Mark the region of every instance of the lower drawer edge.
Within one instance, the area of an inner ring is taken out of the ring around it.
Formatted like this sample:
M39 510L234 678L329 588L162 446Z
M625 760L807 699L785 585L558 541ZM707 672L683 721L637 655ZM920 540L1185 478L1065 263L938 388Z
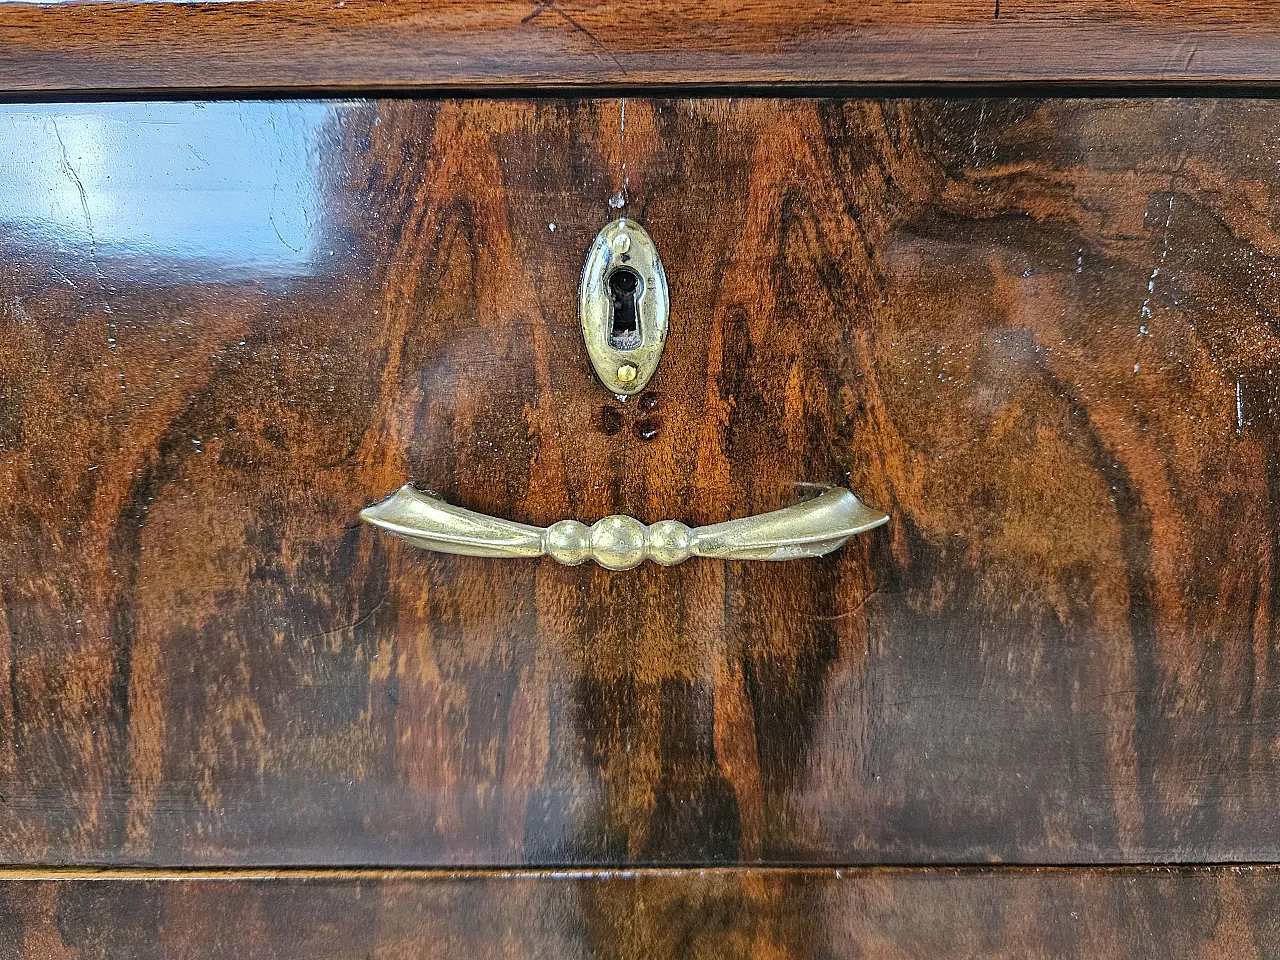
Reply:
M307 958L536 958L874 958L1207 957L1259 958L1280 956L1280 868L1271 864L1227 867L996 868L749 868L539 871L356 870L60 871L31 868L6 872L0 886L0 957L9 958Z

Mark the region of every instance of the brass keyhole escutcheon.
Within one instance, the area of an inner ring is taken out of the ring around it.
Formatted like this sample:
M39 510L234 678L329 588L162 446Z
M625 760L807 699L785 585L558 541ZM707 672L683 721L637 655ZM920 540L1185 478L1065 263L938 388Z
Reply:
M665 273L651 237L638 223L623 217L604 226L589 248L583 271L580 292L580 317L585 344L598 378L609 391L624 398L643 390L656 371L666 341L669 313L669 295Z

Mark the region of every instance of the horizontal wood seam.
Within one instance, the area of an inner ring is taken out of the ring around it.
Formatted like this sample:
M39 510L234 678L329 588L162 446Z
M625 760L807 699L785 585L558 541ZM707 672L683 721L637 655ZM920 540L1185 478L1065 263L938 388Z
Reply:
M110 87L30 89L0 87L0 103L33 104L139 101L352 100L368 99L514 101L648 98L741 99L886 99L1081 98L1111 100L1149 98L1275 99L1280 96L1280 78L1272 80L1233 81L1133 81L1129 80L864 82L822 83L792 82L735 84L688 82L623 85L604 83L499 84L478 86L393 84L309 85L202 86L115 88Z
M841 879L933 875L947 878L1061 874L1130 875L1215 874L1234 872L1280 872L1280 862L1237 863L1076 865L1003 865L919 866L897 865L842 866L785 866L781 865L606 868L504 867L469 868L283 867L242 868L176 867L68 867L27 865L0 869L0 881L70 881L93 880L161 881L223 880L228 881L276 880L329 881L390 880L434 882L500 879L577 880L602 880L636 878L672 878L694 875L786 875Z

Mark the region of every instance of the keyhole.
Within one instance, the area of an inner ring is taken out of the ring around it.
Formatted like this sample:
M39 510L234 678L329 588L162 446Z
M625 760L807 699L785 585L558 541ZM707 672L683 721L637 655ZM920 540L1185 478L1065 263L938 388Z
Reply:
M611 273L608 279L612 309L612 315L609 342L614 349L623 350L634 349L642 344L639 325L638 306L642 290L642 282L638 274L628 268L619 268Z

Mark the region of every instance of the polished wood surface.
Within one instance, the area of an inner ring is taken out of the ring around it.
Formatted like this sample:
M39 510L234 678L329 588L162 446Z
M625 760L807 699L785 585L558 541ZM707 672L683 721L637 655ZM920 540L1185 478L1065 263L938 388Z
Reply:
M0 884L0 958L215 960L250 956L264 960L386 960L437 955L458 960L616 960L752 958L854 960L1055 960L1059 958L1197 960L1209 957L1255 960L1280 956L1280 877L1272 867L1226 869L967 871L889 870L714 870L619 874L491 874L289 877L268 879L15 881Z
M763 85L929 82L1178 81L1280 82L1280 11L1262 0L936 0L836 0L819 4L806 0L701 0L612 0L579 4L527 0L262 0L240 3L199 2L0 4L0 87L9 91L278 90L301 87L336 89L628 86L663 84Z
M1280 658L1276 650L1277 286L1280 104L1263 101L805 101L684 99L667 101L235 103L8 107L0 117L0 432L0 677L0 856L10 863L308 864L1269 861L1280 858ZM824 559L780 564L707 562L627 571L426 555L360 526L358 510L410 479L467 508L535 524L621 513L701 524L778 508L809 483L846 484L894 520ZM591 238L617 214L637 217L653 235L671 281L672 335L646 395L620 404L593 380L575 315L578 273Z

